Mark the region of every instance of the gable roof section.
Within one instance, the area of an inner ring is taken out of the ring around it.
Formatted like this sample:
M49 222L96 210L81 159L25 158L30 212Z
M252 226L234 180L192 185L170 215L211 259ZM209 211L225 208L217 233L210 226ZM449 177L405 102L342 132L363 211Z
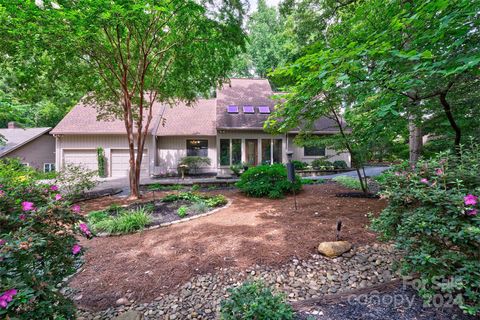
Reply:
M81 102L72 108L72 109L51 132L51 134L126 134L125 125L123 120L116 119L108 120L97 120L97 111L93 106L84 104ZM153 132L157 125L159 120L160 111L163 107L156 102L153 106L153 118L150 125L149 131ZM146 124L146 118L144 122Z
M36 139L44 134L48 133L52 129L49 127L45 127L43 128L30 128L22 129L24 128L6 129L0 129L0 134L6 139L5 145L0 145L0 158Z
M199 99L190 106L182 102L180 102L173 106L163 106L164 110L162 119L156 131L156 136L183 136L187 135L206 136L216 136L216 123L215 119L216 115L216 106L215 99Z

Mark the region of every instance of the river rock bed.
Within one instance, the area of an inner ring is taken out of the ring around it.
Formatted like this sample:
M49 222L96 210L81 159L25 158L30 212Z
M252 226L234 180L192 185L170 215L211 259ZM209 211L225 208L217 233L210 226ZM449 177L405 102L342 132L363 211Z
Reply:
M228 289L239 286L246 280L261 280L272 287L277 291L285 294L290 302L300 301L371 286L391 281L396 278L393 267L394 263L400 259L401 254L388 244L375 244L356 248L340 257L332 259L315 254L308 260L293 259L286 264L276 267L263 266L257 265L249 269L243 270L232 268L219 268L216 272L194 277L170 294L159 294L155 300L148 303L141 303L130 300L132 293L127 291L123 293L124 297L117 301L117 305L101 312L94 312L79 310L77 316L79 320L104 319L111 319L130 310L134 310L144 314L145 319L163 319L167 320L182 319L217 319L221 301L228 296ZM75 299L75 292L68 290L69 294Z

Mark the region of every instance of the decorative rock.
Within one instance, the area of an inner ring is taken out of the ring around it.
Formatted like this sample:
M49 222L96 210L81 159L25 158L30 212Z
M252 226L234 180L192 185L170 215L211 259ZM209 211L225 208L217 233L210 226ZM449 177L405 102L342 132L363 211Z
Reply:
M112 319L117 320L141 320L144 318L142 314L138 312L134 311L128 311Z
M128 299L124 297L121 298L116 301L116 305L120 306L125 305L130 305L130 303Z
M318 252L328 257L335 257L339 256L348 251L351 250L352 246L348 241L336 241L332 242L323 242L319 244L318 248Z

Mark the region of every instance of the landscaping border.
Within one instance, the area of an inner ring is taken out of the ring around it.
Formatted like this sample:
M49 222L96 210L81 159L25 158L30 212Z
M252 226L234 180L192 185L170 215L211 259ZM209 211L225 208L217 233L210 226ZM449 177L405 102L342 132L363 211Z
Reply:
M227 197L228 201L224 206L216 208L210 211L204 213L189 217L169 222L162 223L160 224L145 228L141 230L131 233L108 233L104 232L96 234L95 237L104 237L117 236L121 236L129 234L133 234L139 232L153 230L162 227L166 227L172 225L181 223L193 220L199 218L207 216L217 212L219 210L228 208L232 203L231 199L230 201ZM125 205L121 207L127 207L127 205Z

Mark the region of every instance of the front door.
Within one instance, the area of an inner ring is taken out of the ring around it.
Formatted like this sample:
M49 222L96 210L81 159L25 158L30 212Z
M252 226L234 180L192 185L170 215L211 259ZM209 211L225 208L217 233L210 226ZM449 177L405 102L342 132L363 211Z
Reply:
M258 140L256 139L247 139L245 140L246 150L246 160L249 166L250 165L256 166L258 163Z

